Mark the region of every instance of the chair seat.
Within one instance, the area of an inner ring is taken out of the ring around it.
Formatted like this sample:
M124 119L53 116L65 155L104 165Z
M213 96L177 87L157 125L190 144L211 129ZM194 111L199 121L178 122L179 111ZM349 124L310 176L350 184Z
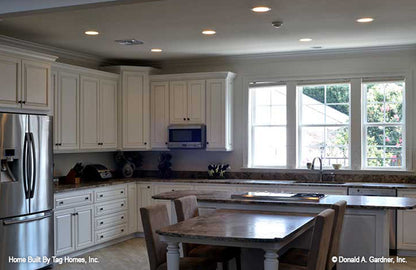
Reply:
M210 260L206 258L202 258L192 257L194 258L188 257L184 257L186 258L180 258L180 264L179 269L184 270L216 270L217 265L215 261ZM156 269L159 270L167 270L167 263L163 263Z
M307 263L309 250L305 249L297 248L291 248L283 254L284 255L279 256L279 262L301 266L307 266Z
M226 262L234 258L235 257L239 256L240 252L240 248L235 248L218 246L202 245L198 245L198 246L189 251L188 257L204 257L208 258L217 262Z
M281 270L307 270L307 267L305 266L296 265L292 264L283 263L279 263L278 269Z

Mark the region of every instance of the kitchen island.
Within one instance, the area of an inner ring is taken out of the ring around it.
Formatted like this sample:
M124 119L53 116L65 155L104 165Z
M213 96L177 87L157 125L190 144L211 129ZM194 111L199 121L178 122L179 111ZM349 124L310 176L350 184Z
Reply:
M242 199L231 198L234 193L218 191L207 191L185 190L181 191L166 192L152 197L157 200L173 200L180 197L190 195L196 195L197 197L201 215L207 214L217 209L233 209L263 211L290 212L295 213L311 213L316 214L325 209L337 201L342 200L347 201L347 208L341 238L340 250L339 255L345 258L365 258L368 263L346 263L339 264L339 269L369 269L385 270L389 269L389 265L385 263L369 263L371 257L378 258L389 258L389 217L392 210L399 210L414 209L416 206L416 199L395 197L358 196L342 195L328 195L318 201L286 201ZM173 205L171 205L173 214Z

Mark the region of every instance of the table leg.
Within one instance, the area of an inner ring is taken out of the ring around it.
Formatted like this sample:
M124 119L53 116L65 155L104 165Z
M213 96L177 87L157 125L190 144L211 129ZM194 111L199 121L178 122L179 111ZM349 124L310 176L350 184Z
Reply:
M168 242L167 251L167 266L168 270L179 270L180 261L179 244L176 242Z
M265 251L264 270L278 270L279 264L277 253L277 251L275 250L265 250Z

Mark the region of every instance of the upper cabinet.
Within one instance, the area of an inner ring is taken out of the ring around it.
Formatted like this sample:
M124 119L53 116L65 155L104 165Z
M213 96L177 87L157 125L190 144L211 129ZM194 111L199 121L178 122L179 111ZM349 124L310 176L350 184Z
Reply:
M170 124L205 124L205 80L189 80L187 81L170 81Z
M1 87L0 96L0 107L3 111L18 112L27 112L38 111L51 112L53 101L53 97L51 87L51 63L56 60L56 57L0 46L0 83Z
M235 74L230 72L214 72L210 73L198 73L155 75L151 76L151 135L152 149L158 150L166 148L168 124L206 124L207 136L206 151L230 151L233 149L232 136L232 110L233 96L232 91Z
M55 64L52 71L52 85L55 94L54 101L54 128L55 152L93 151L112 150L116 150L118 145L117 123L118 111L118 75L106 72L99 71L63 64Z

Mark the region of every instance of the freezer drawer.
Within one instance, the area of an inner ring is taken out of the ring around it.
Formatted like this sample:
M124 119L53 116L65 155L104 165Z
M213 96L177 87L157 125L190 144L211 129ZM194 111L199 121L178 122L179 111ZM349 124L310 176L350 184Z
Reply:
M46 266L46 263L9 263L9 256L13 256L15 258L27 258L30 256L33 258L37 256L51 258L53 254L54 247L53 228L53 216L52 212L43 212L45 213L36 214L17 218L0 220L0 239L3 239L0 243L0 269L5 270L29 270L41 268Z

